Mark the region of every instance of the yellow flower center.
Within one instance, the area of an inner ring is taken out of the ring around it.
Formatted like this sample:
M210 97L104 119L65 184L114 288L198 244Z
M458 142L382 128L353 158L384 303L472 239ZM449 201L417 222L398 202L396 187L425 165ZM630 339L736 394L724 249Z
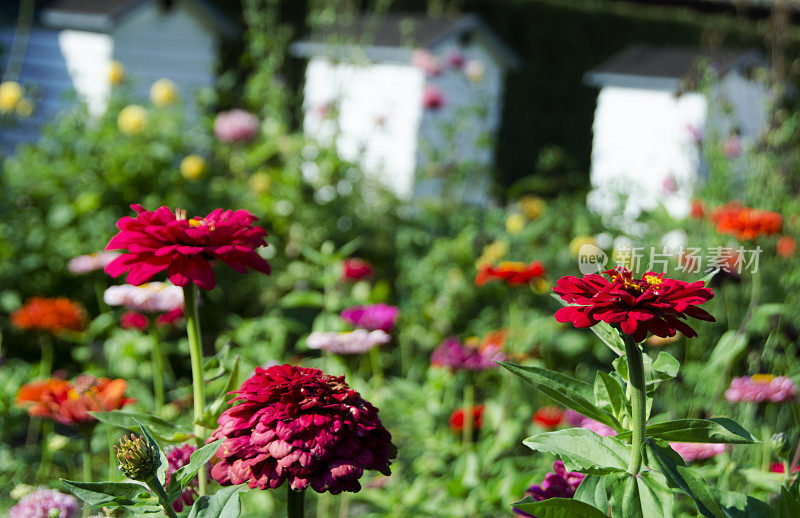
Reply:
M751 380L756 383L763 384L767 384L771 382L775 379L775 375L765 374L756 374L751 376Z
M189 224L191 227L195 227L202 226L204 223L204 221L196 218L193 218L189 220Z
M514 261L504 261L506 262L501 262L498 266L499 269L510 271L520 272L525 270L526 264L522 262Z

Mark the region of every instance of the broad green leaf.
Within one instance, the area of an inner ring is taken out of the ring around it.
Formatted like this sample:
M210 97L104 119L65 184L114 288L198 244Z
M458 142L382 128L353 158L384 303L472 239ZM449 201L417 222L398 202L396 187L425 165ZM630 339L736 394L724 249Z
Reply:
M570 498L552 498L540 501L535 501L531 496L513 504L514 507L540 518L607 518L604 513L592 506L584 502Z
M86 506L91 507L107 506L113 508L118 507L129 508L135 506L158 506L158 502L145 486L131 482L83 482L60 479L61 484L75 496L84 502Z
M769 504L750 496L739 493L726 491L719 491L720 502L729 518L776 518L773 509Z
M607 323L603 322L600 322L589 328L593 333L600 338L602 342L612 350L616 355L620 356L624 354L625 348L625 343L617 331ZM562 306L569 306L570 304L560 298L557 294L553 293L552 295Z
M292 291L282 297L280 303L282 307L287 308L307 307L320 308L324 306L324 297L322 293L315 291Z
M238 518L240 514L240 494L248 488L244 485L223 487L213 495L209 496L201 496L196 500L189 513L188 518Z
M605 482L612 477L593 475L586 475L573 496L574 499L588 504L598 509L608 509L608 493Z
M786 487L782 487L775 503L776 518L795 518L800 517L800 502Z
M170 482L166 490L168 494L174 494L176 499L181 490L190 484L200 470L204 468L207 464L214 456L222 443L223 439L220 439L212 443L203 446L191 454L190 458L190 462L177 470L170 476Z
M725 518L725 513L718 501L718 497L713 489L707 485L701 477L685 466L684 460L663 441L647 438L647 444L648 460L658 466L666 478L669 485L687 494L694 500L699 512L704 516L710 518Z
M624 390L616 378L602 371L598 371L595 380L594 389L595 401L598 406L610 411L617 419L621 421L623 416L627 414L627 400L625 397Z
M588 429L574 428L539 434L526 439L522 442L530 448L536 451L548 452L560 457L568 470L579 471L600 475L614 472L625 471L631 454L630 446L614 437L602 437Z
M656 360L652 360L647 354L643 354L643 360L645 375L645 381L646 385L655 384L665 380L673 378L677 375L680 365L678 361L668 353L661 351L657 356ZM626 354L612 361L615 369L625 382L628 382L628 370Z
M572 409L585 416L605 424L617 430L621 428L620 424L611 414L597 407L590 401L594 399L592 387L584 382L556 372L532 366L523 366L505 362L497 362L503 367L532 385L537 389L561 405Z
M711 443L740 444L751 444L761 442L756 439L746 430L731 419L723 417L718 417L707 419L681 419L657 423L647 426L647 436L672 442ZM618 434L619 439L625 440L632 434L629 430Z
M175 443L184 442L193 436L190 431L175 424L154 416L147 414L122 411L109 411L105 412L89 412L100 421L106 423L135 432L139 429L136 421L138 421L147 427L153 436L166 442Z
M627 518L668 518L672 516L672 509L674 502L674 493L667 485L663 475L653 471L645 471L636 476L626 476L622 493L622 501L612 502L612 508L621 510L620 516Z

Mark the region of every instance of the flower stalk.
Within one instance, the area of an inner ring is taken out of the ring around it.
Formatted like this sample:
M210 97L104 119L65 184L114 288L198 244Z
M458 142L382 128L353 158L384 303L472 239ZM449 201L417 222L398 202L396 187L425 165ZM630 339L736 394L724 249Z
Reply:
M304 500L305 492L304 490L296 491L291 488L291 484L287 482L286 486L287 488L287 514L288 518L304 518Z
M641 469L642 461L642 447L646 437L646 402L643 357L642 351L637 343L627 334L621 334L625 342L628 367L629 389L632 414L631 419L632 432L631 441L631 456L628 471L632 475L637 475Z
M194 420L194 431L198 447L204 445L205 435L204 427L200 423L204 410L204 394L202 366L203 357L199 317L197 302L197 289L194 283L190 283L183 287L184 293L185 314L187 322L187 332L189 344L192 375ZM199 470L198 475L198 491L200 497L206 494L207 476L205 470Z
M170 518L178 518L177 514L174 510L170 501L162 485L159 481L157 477L154 476L146 482L148 487L158 499L159 503L167 516Z
M153 342L151 350L151 358L153 382L155 409L155 414L159 415L165 403L164 389L163 354L158 330L154 317L149 319L149 326Z
M470 380L467 380L463 390L463 406L464 418L462 430L462 445L465 451L466 450L470 449L473 440L474 408L474 388Z

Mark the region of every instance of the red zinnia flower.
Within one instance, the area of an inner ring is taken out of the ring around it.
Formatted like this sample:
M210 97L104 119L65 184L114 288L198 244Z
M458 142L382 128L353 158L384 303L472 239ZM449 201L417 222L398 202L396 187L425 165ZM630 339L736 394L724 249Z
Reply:
M357 281L370 276L373 274L373 269L369 262L357 258L348 258L343 261L342 266L342 279L349 281Z
M721 234L731 234L740 240L748 240L763 236L775 235L780 232L782 224L782 217L779 213L745 207L737 202L732 202L719 207L711 214L710 218L716 225L717 232Z
M639 343L645 339L648 332L661 337L674 336L678 330L688 337L696 337L696 331L683 321L687 317L710 321L716 320L710 314L696 306L711 299L714 293L700 281L689 283L675 279L663 278L663 274L648 272L640 279L633 278L632 273L623 266L604 272L608 279L598 274L590 274L581 278L566 276L560 279L553 291L569 304L578 304L559 309L554 315L559 323L571 322L578 328L590 327L602 321L613 325Z
M456 433L459 433L463 432L465 420L465 408L459 408L452 413L449 420L451 430ZM482 417L485 409L485 405L478 405L480 406L475 406L471 409L473 421L473 431L479 431L482 427L483 421Z
M541 408L536 411L533 417L533 422L541 427L549 430L555 428L560 425L564 418L564 411L559 408L551 406L547 406Z
M256 253L256 249L266 244L263 238L267 234L262 228L251 225L257 218L246 210L228 211L216 209L203 218L186 219L185 211L178 210L175 214L168 208L163 206L153 212L147 211L141 205L131 205L138 214L135 218L123 216L116 225L121 231L113 237L107 246L108 250L122 249L129 250L105 267L105 272L115 278L128 271L127 282L133 285L139 285L150 280L157 274L165 270L171 282L178 286L185 286L191 282L203 289L214 289L215 277L210 263L215 260L223 261L239 273L245 273L248 267L266 274L270 273L269 263Z
M223 412L218 421L219 425L208 441L224 439L216 455L221 459L212 469L212 477L225 486L246 483L252 488L277 488L286 481L293 490L303 490L309 487L320 493L328 491L335 495L343 491L357 492L361 487L358 480L366 469L378 470L385 475L390 475L390 461L397 453L389 433L380 422L377 409L346 384L344 378L325 375L321 370L287 365L278 365L265 369L256 366L255 374L241 386L232 402L240 403Z
M148 326L148 322L147 317L143 314L131 311L127 311L120 316L120 327L123 329L136 329L140 331L146 330Z
M502 262L496 267L486 264L480 266L478 274L475 280L476 285L481 286L491 281L496 280L504 281L513 286L526 284L537 278L542 277L545 273L545 269L540 261L535 261L527 265L522 262Z
M795 239L789 236L784 236L779 239L776 245L776 250L779 256L786 258L793 256L795 253L797 246Z
M77 377L74 383L56 378L26 384L21 387L16 397L16 405L27 408L29 415L49 418L66 425L76 425L95 422L97 420L88 412L117 410L135 400L123 397L128 383L121 379L110 380L106 378L97 378L87 375Z
M84 329L86 321L86 313L79 304L64 297L53 298L33 297L23 306L11 314L10 319L12 325L23 330L43 330L58 335L66 331L80 332Z

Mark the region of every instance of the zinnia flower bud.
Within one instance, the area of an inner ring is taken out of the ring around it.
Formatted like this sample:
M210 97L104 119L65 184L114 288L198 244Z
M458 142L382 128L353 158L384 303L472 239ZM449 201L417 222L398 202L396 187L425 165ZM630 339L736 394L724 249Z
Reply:
M286 365L279 365L265 369L257 367L253 376L243 383L232 403L239 403L223 412L218 421L219 425L208 440L225 439L216 454L221 460L211 470L212 477L225 486L246 483L252 488L277 488L285 482L294 490L303 490L309 487L320 493L327 491L337 494L343 491L357 492L361 487L358 480L366 469L374 469L385 475L390 475L390 460L397 454L390 435L380 422L377 409L346 384L343 377L330 376L317 369Z
M119 462L119 469L129 478L139 481L145 482L149 481L156 476L157 471L161 464L160 454L157 448L148 441L143 436L136 434L132 434L122 437L117 445L115 445L116 455Z

